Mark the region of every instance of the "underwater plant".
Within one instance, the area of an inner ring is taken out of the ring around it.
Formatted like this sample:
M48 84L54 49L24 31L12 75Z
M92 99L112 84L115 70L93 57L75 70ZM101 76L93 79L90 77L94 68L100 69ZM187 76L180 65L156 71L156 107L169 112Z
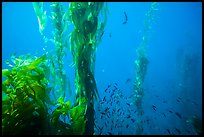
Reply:
M46 62L46 55L39 57L34 58L30 54L26 55L22 55L17 58L13 55L11 59L14 64L15 65L11 65L8 60L7 63L12 69L2 69L2 76L7 78L2 84L2 133L5 134L46 134L47 122L47 114L48 116L47 109L48 109L46 104L50 102L49 94L51 89L48 85L49 83L46 77L49 75L49 70L45 64Z
M42 36L43 34L43 32L47 24L47 18L46 11L43 11L43 2L33 2L33 7L37 17L39 25L39 31Z
M149 61L147 57L146 50L146 49L148 42L148 34L151 28L152 23L155 21L155 11L158 10L158 4L157 2L153 2L149 10L146 15L146 18L144 23L144 27L142 41L137 49L137 59L135 60L136 74L134 85L134 102L138 110L137 117L138 115L138 119L136 123L137 124L136 133L138 134L142 134L143 130L143 126L142 123L141 118L143 114L142 101L144 94L144 90L143 85Z
M49 39L43 35L42 35L45 42L45 43L49 41L53 43L55 45L55 49L52 50L48 52L48 56L49 64L51 70L51 74L52 78L51 78L54 90L53 95L56 101L58 97L62 97L61 96L65 97L65 91L69 90L68 92L70 92L70 88L68 88L70 82L69 79L66 74L64 68L64 63L63 61L66 51L65 51L68 47L68 42L67 44L68 39L68 35L66 34L68 26L67 18L68 14L63 10L65 9L63 5L59 2L53 2L50 4L51 10L52 8L51 16L49 16L52 22L54 31L52 31L53 37L52 39ZM35 11L37 11L35 9L40 9L42 10L42 6L39 8L39 6L37 5L44 5L42 3L38 4L39 2L33 2L33 5ZM39 28L40 26L40 22L44 22L43 19L38 17L44 16L44 14L42 15L43 12L39 12L41 13L36 14L38 18L39 23ZM46 49L46 44L44 49ZM54 54L55 56L52 55Z
M194 116L192 117L187 119L186 122L187 124L191 124L196 132L198 136L199 135L202 135L202 118L196 117L198 116Z
M85 118L86 118L85 134L93 135L94 131L94 100L98 98L98 92L94 76L95 56L96 49L100 42L104 29L106 22L106 8L103 8L105 3L101 2L71 2L69 6L69 13L70 19L74 26L74 29L71 34L70 40L71 46L71 50L73 57L73 62L75 66L76 78L75 77L76 93L76 100L80 103L80 98L85 98L87 107ZM104 21L100 21L99 14L104 15Z

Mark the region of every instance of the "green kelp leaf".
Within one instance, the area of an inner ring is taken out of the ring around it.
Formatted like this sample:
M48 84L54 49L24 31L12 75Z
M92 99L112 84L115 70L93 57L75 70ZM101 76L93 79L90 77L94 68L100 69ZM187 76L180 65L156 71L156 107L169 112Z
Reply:
M47 18L46 11L43 11L43 2L33 2L33 7L37 17L39 25L39 30L41 34L42 36L43 34L43 32L47 24Z
M35 60L29 65L27 67L28 70L32 70L36 68L40 63L46 59L46 55L45 53L42 57L38 58Z
M10 70L6 69L2 69L2 76L6 77L10 76L11 72Z
M59 97L57 101L58 105L63 105L64 103L64 98L63 97Z
M81 105L80 105L73 107L70 111L71 117L73 121L76 121L80 116L85 114L85 108Z
M66 113L62 111L64 110L63 109L62 110L63 106L59 106L59 107L55 109L52 113L52 117L51 120L54 125L55 125L59 118L61 114Z
M77 121L75 121L72 128L73 128L73 130L74 134L78 134L82 135L84 133L85 129L86 119L85 121L84 116L80 116Z
M3 82L4 85L9 86L13 81L13 80L9 78L7 79Z

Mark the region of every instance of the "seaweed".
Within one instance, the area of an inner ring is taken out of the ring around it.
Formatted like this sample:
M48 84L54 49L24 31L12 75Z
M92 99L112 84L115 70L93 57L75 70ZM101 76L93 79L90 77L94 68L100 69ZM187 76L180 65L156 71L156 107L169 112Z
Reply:
M47 90L48 81L45 77L45 71L46 67L44 65L46 58L45 54L44 56L34 59L30 55L30 57L26 56L22 56L18 58L13 58L14 65L11 70L7 69L2 70L3 77L6 77L6 80L2 84L2 124L2 128L3 134L44 134L44 128L46 128L45 123L47 112L46 100L50 90Z
M76 71L76 77L75 81L76 89L76 98L86 98L87 100L87 108L86 117L87 121L86 124L85 133L83 134L93 134L94 130L94 124L93 120L94 115L94 111L93 103L94 105L94 100L97 100L98 96L98 92L94 76L95 56L95 52L97 47L101 40L102 33L103 33L106 22L106 9L102 7L104 7L104 3L102 2L71 2L69 6L69 18L71 22L72 22L74 26L74 30L72 31L70 40L71 48L71 52L73 56L73 64L75 65ZM101 13L103 17L104 15L104 21L100 21L99 14Z

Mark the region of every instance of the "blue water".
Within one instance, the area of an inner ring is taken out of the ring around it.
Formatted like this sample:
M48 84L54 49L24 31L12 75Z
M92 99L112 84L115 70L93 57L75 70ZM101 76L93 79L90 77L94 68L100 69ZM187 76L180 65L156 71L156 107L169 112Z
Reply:
M201 80L202 68L202 2L160 2L156 13L156 20L148 34L149 36L147 46L147 54L149 61L148 68L144 84L144 97L143 101L144 117L144 121L148 119L149 125L145 121L143 134L169 134L167 130L168 128L172 134L197 134L191 125L186 124L187 119L195 115L202 118L202 78ZM104 92L108 85L114 86L114 83L117 83L117 87L126 98L118 100L122 103L117 108L124 107L125 115L114 116L114 120L124 118L123 126L119 128L110 129L111 126L105 126L105 122L113 120L113 115L108 118L100 119L100 111L96 112L96 121L101 121L95 124L103 129L102 135L110 132L113 134L136 134L134 123L125 116L131 114L132 118L137 119L132 112L128 113L128 108L135 109L133 105L125 107L125 102L131 103L133 98L127 98L133 94L133 84L136 72L134 62L137 57L136 50L142 40L145 16L150 7L151 3L147 2L108 2L109 12L107 22L102 40L97 49L96 55L95 76L99 93L101 99L110 97L110 94ZM10 59L13 53L17 52L17 56L28 53L40 56L45 53L43 39L39 32L39 28L37 18L31 2L17 2L13 3L2 2L2 68L9 68L5 63L5 59ZM70 52L67 52L67 56L64 59L66 71L71 81L72 89L74 91L74 80L75 76L74 69L69 67L72 61L72 56ZM47 37L52 38L52 24L48 23L45 33ZM50 14L49 2L44 4L48 15ZM108 107L113 111L113 106L101 104L102 110ZM47 51L53 49L54 45L48 43ZM124 12L126 12L128 19L127 23L123 24L125 17ZM180 73L186 70L189 70L186 77ZM182 67L187 57L190 61L186 65ZM175 111L180 113L182 118L175 115ZM152 105L156 106L156 111L152 109ZM73 26L70 26L69 31L72 32ZM186 85L182 84L184 78L186 81ZM67 8L69 3L63 3ZM177 132L175 128L179 129L181 133ZM73 100L74 94L69 98ZM170 109L174 113L169 113Z

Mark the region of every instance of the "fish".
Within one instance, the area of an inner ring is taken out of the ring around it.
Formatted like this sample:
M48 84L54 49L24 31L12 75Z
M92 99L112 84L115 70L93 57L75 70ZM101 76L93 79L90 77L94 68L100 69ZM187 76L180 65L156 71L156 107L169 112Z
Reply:
M120 107L117 111L118 113L120 111Z
M125 18L125 22L124 20L123 24L126 24L128 20L128 18L126 12L124 12Z
M156 106L154 105L152 105L152 107L154 110L155 112L156 110Z
M110 108L108 106L105 110L106 113Z
M146 120L146 121L149 126L149 119Z
M169 134L171 134L170 130L168 129L166 129Z
M129 106L131 105L129 103L125 103Z
M175 128L175 129L180 135L181 131L179 129Z
M131 120L134 124L135 120L135 119L131 119Z
M110 88L112 86L110 85L109 84L107 88Z
M176 116L178 116L181 120L182 118L182 117L180 113L176 112L175 111Z
M131 116L132 115L128 115L127 118L130 118Z
M176 99L177 102L180 102L180 100Z
M106 96L104 96L103 101L106 101Z
M126 127L127 129L129 126L129 124L127 124Z
M169 113L173 113L170 109L169 112Z
M127 84L128 83L132 81L130 80L132 79L128 78L125 83Z
M107 114L105 112L101 112L102 116L103 115Z
M107 92L108 88L107 89L106 87L105 92Z

